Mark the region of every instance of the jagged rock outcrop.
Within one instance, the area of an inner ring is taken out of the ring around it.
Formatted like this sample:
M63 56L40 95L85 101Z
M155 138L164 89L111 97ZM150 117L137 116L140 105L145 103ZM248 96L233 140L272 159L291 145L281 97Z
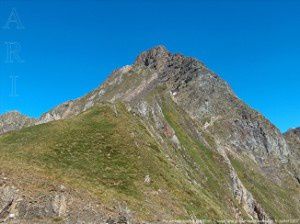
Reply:
M296 129L291 129L284 133L285 138L287 142L290 147L291 151L291 153L299 158L300 158L300 128L294 128Z
M292 164L292 167L295 177L299 183L300 185L300 128L294 128L296 129L291 129L284 133L285 138L289 146L291 153L290 157L289 157Z
M16 111L12 111L4 114L0 116L0 135L7 132L16 130L20 130L21 128L30 126L34 124L36 120L23 115Z
M2 174L0 176L0 223L20 223L24 224L39 223L61 223L64 219L64 223L105 223L105 220L110 216L118 217L118 214L111 213L105 214L101 211L102 208L98 205L96 200L89 198L89 200L82 200L81 196L76 192L69 189L62 185L55 186L54 184L48 189L34 190L35 186L39 181L30 184L32 188L24 188L23 183L19 180L15 180Z

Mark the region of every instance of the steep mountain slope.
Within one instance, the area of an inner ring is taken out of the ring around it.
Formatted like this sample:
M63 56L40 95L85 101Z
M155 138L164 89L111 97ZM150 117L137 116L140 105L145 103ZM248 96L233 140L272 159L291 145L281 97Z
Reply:
M273 176L274 180L279 181L276 168L287 162L288 158L289 152L286 142L279 130L260 114L250 108L237 98L228 85L219 77L207 68L200 62L192 58L186 57L179 54L171 54L163 46L159 46L141 54L132 66L126 66L114 72L107 81L97 89L80 99L62 104L53 110L43 115L40 122L42 123L65 118L78 114L87 109L100 102L114 102L119 100L123 101L132 106L132 109L145 116L150 113L156 104L160 104L157 99L153 99L153 93L159 88L164 88L163 92L169 94L175 103L179 106L194 119L199 121L201 128L215 137L223 145L238 153L245 153L259 164L266 173Z
M145 99L156 87L165 86L165 92L169 92L173 96L173 100L195 119L203 123L203 127L213 133L218 135L223 140L238 151L242 149L257 154L257 160L262 159L266 155L274 155L284 162L289 152L284 139L279 130L261 115L250 108L237 98L228 85L215 74L209 70L200 62L192 58L185 57L178 54L171 54L164 47L160 46L143 53L139 56L133 66L126 66L114 72L109 79L102 86L86 96L77 100L68 102L43 115L41 122L45 122L68 117L72 115L77 114L89 108L98 102L122 100L133 105L146 103Z
M33 125L36 121L33 119L23 115L16 111L12 111L12 112L7 113L0 116L0 134L2 134L10 131L17 130L21 129L21 128Z
M299 184L290 171L299 169L291 162L292 152L278 129L260 114L250 108L237 98L228 85L219 77L195 59L168 52L164 47L159 46L141 54L132 66L126 66L114 72L104 84L82 98L62 104L42 116L35 126L0 136L0 169L10 179L0 190L8 192L5 200L0 198L0 219L8 219L14 213L13 219L29 222L42 217L44 222L54 220L75 223L80 221L99 223L109 217L118 218L119 206L128 208L125 215L126 219L156 221L196 218L214 220L234 219L239 221L247 219L262 221L276 222L280 219L299 219L300 209L299 205L300 195ZM50 182L61 184L72 190L67 194L55 188L51 191ZM42 182L32 193L27 190L35 178ZM90 210L99 215L95 219L91 219ZM90 204L89 211L83 209L85 203ZM20 190L18 194L14 193L12 186ZM73 215L82 210L80 217ZM19 167L25 172L18 172ZM78 191L82 196L79 200ZM35 200L25 200L29 197Z

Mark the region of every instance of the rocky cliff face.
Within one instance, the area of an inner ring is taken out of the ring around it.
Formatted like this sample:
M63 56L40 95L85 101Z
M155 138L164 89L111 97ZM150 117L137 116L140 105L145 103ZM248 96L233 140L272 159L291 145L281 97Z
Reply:
M291 163L294 165L293 170L295 174L295 176L299 183L300 183L300 128L294 128L296 129L291 129L287 131L284 135L287 142L290 148L291 153L290 158Z
M300 155L300 128L294 128L296 129L291 129L284 133L285 138L290 147L293 154L297 154Z
M36 121L33 119L23 115L16 111L14 111L1 115L0 118L0 134L2 134L11 131L18 130L24 127L27 127L33 125Z
M146 136L151 139L151 144L147 142L147 159L154 149L160 150L167 160L158 167L169 163L175 173L173 177L183 175L181 179L185 186L194 185L189 193L195 192L201 195L205 189L209 189L204 201L216 205L207 214L211 217L226 214L239 220L245 217L263 222L274 222L277 217L293 217L300 209L297 203L300 198L297 180L299 168L299 129L288 132L283 136L278 129L263 116L249 107L238 98L226 82L196 59L168 52L163 46L158 46L139 55L133 65L126 66L113 72L106 82L98 88L79 99L64 103L43 115L35 124L42 124L62 120L70 123L60 123L54 128L55 132L63 127L69 127L60 133L68 140L71 136L72 141L62 145L64 138L58 140L56 135L47 134L48 138L52 137L50 146L31 143L26 148L45 148L50 147L56 153L76 144L71 142L78 137L82 148L97 140L84 141L97 134L97 139L102 138L102 134L94 130L91 135L83 137L84 133L83 128L92 126L104 116L115 116L109 120L117 121L126 114L127 118L121 122L129 126L138 120L140 124L136 127L125 131L126 137L115 139L111 142L121 142L133 138L134 142L132 148L138 147L142 151L143 145L136 136L137 127L144 127L138 131L149 133L139 138L145 141ZM74 120L87 121L86 114L96 106L110 107L110 112L106 112L89 124L83 123L81 129L73 131L69 128ZM182 212L194 206L190 205L184 208L176 205L173 212L183 217L187 212ZM77 165L80 160L72 154L73 150L68 150L66 155L70 156L70 160L75 158L74 162L76 168L85 166ZM62 157L50 154L45 161L60 161ZM64 164L57 164L53 166L71 167L73 163L68 161ZM99 154L93 156L88 165L93 165L91 171L98 165L92 163ZM156 175L146 173L147 184L151 185L151 177ZM34 124L31 122L21 122L18 128ZM88 146L84 155L100 144ZM156 208L158 213L163 217L171 217ZM275 207L269 199L274 197L278 202ZM108 165L101 170L105 169L108 173L114 169ZM213 191L214 185L225 184L217 190ZM117 155L120 151L109 153L108 160L112 156ZM56 204L51 210L56 211L61 211ZM47 130L48 126L40 125L41 130ZM159 191L153 190L151 194L160 195ZM144 164L138 170L144 171ZM223 209L223 203L230 210ZM218 192L225 188L223 195ZM157 205L158 201L152 201L153 205ZM202 205L194 211L202 210ZM122 148L130 143L124 142ZM126 164L123 160L118 166ZM110 143L104 150L111 148ZM97 153L103 153L103 148ZM176 193L183 190L176 189ZM173 199L179 197L172 195ZM120 128L115 132L121 132ZM165 161L161 157L159 161Z
M285 141L279 130L260 114L247 106L240 100L236 96L227 84L227 83L197 60L185 57L181 55L168 53L163 47L158 47L142 54L137 60L135 66L139 68L147 67L153 71L152 77L157 76L158 83L166 83L168 92L173 95L173 100L195 119L199 120L203 124L203 128L218 137L224 143L230 145L230 147L238 152L246 151L253 155L258 162L263 163L262 160L271 155L279 158L282 162L286 162L289 151Z
M84 193L82 192L77 192L62 185L57 185L53 182L49 184L42 179L38 180L33 178L29 185L24 185L23 181L12 178L13 175L6 176L3 172L0 175L0 223L20 223L24 224L41 223L45 224L58 223L84 223L105 223L104 215L100 206L95 204L92 198L85 195L86 200L82 200ZM35 190L41 184L49 186L41 191L35 192ZM118 217L118 214L113 214L117 217ZM112 215L112 213L106 215Z

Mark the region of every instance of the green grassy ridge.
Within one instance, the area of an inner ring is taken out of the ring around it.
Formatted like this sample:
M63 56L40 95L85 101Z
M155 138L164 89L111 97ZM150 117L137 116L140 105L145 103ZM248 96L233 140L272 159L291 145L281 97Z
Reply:
M174 166L166 157L166 153L151 135L139 117L129 112L121 102L116 105L116 111L108 104L99 105L75 117L27 128L0 136L0 169L9 169L16 174L24 172L28 175L40 173L49 180L65 183L75 188L86 189L109 206L114 206L116 200L125 201L136 214L143 219L150 220L158 213L163 214L167 217L186 219L188 214L194 214L200 219L234 219L232 207L240 207L233 198L230 188L229 172L221 157L213 150L205 146L197 140L189 125L198 125L168 98L163 98L162 110L167 123L173 128L183 148L182 150L172 150L176 155L176 162L187 165L184 170ZM245 184L258 200L262 200L263 207L276 217L285 212L292 215L295 210L287 211L291 203L287 202L289 194L279 187L269 192L267 187L269 183L262 176L257 176L257 180L250 179L251 172L235 162L235 165ZM283 209L269 204L274 194L286 205ZM151 185L144 184L145 175L151 175ZM187 172L199 185L192 184L185 174ZM253 180L259 187L253 188ZM172 147L168 139L164 137L165 141ZM161 194L155 194L160 191L164 192ZM213 143L212 139L208 140ZM283 217L291 217L287 215Z
M160 148L137 117L128 112L122 104L117 104L117 116L109 105L98 106L73 118L27 128L17 132L12 132L0 137L0 165L1 169L8 165L18 173L20 169L30 172L40 172L44 175L54 179L64 181L73 186L91 190L105 203L115 200L125 200L132 209L137 211L140 216L150 218L158 210L166 214L181 218L186 217L186 212L200 215L204 218L219 218L222 213L214 208L215 202L202 191L188 182L185 177L168 162ZM161 188L164 192L163 197L147 195L148 192L156 191ZM145 175L150 175L152 182L149 186L144 184Z

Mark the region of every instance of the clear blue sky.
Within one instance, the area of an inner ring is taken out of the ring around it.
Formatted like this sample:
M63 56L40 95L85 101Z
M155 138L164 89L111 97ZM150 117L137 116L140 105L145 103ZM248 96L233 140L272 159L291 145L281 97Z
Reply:
M169 50L198 58L228 82L240 98L254 108L261 112L283 131L291 127L300 126L300 1L276 0L187 1L171 0L163 1L149 0L129 1L97 0L39 1L35 0L9 1L0 0L0 27L4 26L12 9L15 8L25 28L24 30L8 29L0 29L0 113L15 109L35 117L64 101L81 96L97 86L107 78L111 71L121 66L132 63L137 55L142 51L158 44L164 44ZM6 52L5 42L19 42L22 48L20 53L24 63L5 64ZM10 97L12 73L17 75L17 97Z

